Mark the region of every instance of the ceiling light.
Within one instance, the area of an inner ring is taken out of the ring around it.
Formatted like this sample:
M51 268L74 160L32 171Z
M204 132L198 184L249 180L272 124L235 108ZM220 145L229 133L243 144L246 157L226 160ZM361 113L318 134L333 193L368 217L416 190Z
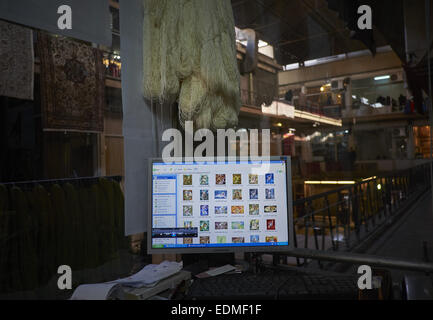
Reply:
M374 77L374 80L377 81L382 80L386 80L390 78L390 75L383 75L385 76L380 76Z
M304 184L319 184L323 185L336 184L345 185L350 184L354 184L357 182L353 181L304 181Z
M270 45L266 42L265 41L259 40L258 47L260 48L265 47Z

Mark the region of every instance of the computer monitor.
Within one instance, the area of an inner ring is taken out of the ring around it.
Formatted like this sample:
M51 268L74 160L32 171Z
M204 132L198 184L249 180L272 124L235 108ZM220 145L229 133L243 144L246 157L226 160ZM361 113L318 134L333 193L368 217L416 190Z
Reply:
M267 160L254 161L250 160L191 162L183 161L166 163L160 159L151 159L150 164L150 190L151 198L148 219L148 253L212 253L235 252L266 252L283 251L293 247L293 218L290 157L272 157Z

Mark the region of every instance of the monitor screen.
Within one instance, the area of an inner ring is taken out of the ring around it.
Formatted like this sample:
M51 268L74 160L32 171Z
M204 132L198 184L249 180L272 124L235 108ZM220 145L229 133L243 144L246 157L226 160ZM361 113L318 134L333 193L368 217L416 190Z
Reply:
M153 160L151 164L151 215L149 221L148 248L150 253L173 251L178 253L240 251L275 251L289 247L289 209L291 205L290 169L290 160L284 156L264 161L254 161L198 162L165 163L161 160Z

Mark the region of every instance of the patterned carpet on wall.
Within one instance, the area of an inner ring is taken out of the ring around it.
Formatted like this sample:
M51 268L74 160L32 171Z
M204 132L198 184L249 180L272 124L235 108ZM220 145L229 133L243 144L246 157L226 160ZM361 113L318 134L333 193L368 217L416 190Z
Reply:
M105 104L105 77L101 51L81 42L61 37L52 36L45 33L39 32L37 46L41 64L41 91L43 126L45 130L64 130L90 132L102 132L104 127L103 120L103 112Z
M0 96L4 96L28 100L33 100L34 72L34 61L33 38L33 34L31 29L27 28L0 20Z

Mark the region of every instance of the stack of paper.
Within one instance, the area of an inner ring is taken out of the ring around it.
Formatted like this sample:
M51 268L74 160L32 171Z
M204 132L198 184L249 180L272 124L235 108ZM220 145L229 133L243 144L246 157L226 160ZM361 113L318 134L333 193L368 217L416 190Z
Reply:
M70 300L102 300L113 299L121 297L123 294L122 286L138 288L143 287L150 287L155 286L158 282L179 272L183 266L182 262L179 263L175 262L165 261L160 264L151 264L146 266L137 273L131 276L113 281L97 284L88 284L80 285L74 292Z
M160 264L151 264L146 266L141 270L137 273L129 277L112 281L112 283L116 283L121 284L125 286L132 287L148 287L155 286L159 281L171 276L181 271L183 265L181 261L180 263L176 262L165 261Z
M123 294L123 290L121 289L121 285L114 283L103 283L99 284L90 284L80 285L74 292L70 300L103 300L120 299Z

